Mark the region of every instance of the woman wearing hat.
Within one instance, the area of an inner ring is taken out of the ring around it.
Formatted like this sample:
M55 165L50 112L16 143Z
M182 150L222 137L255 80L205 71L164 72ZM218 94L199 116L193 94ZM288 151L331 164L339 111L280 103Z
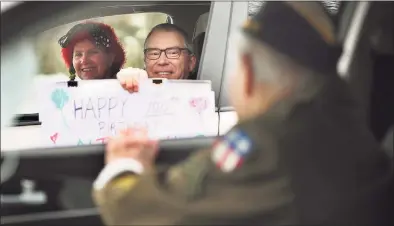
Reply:
M77 75L81 80L100 79L116 79L116 75L122 67L125 62L125 52L116 35L112 27L102 23L88 21L80 23L71 28L67 33L67 34L61 37L58 42L62 48L61 51L62 57L69 71L71 80L74 80Z

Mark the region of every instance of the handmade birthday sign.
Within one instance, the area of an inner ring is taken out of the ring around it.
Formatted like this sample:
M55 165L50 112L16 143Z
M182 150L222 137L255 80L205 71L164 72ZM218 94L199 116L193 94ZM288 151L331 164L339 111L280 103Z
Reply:
M184 83L168 81L159 85L154 84L149 80L141 86L141 92L131 94L123 90L117 80L103 80L99 81L79 81L78 87L68 87L66 82L51 84L43 87L41 95L40 121L42 122L41 133L42 142L46 146L61 146L105 143L108 138L115 135L120 131L128 127L141 127L146 128L150 137L158 139L165 139L200 136L207 134L207 124L209 120L215 113L214 93L210 89L210 82Z

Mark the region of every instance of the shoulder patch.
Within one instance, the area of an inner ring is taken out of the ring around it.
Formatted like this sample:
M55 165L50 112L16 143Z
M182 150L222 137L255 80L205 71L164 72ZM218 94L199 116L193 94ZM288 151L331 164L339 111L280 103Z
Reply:
M212 160L219 169L224 172L227 173L231 172L241 166L246 156L251 152L252 148L252 143L250 139L244 132L237 129L234 129L227 134L223 137L216 140L213 147L212 156L211 155Z

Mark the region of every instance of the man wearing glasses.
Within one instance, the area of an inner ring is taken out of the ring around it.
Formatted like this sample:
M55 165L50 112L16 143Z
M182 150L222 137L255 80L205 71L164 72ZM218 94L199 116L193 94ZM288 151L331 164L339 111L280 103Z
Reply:
M152 78L183 79L187 79L196 66L196 58L192 52L188 44L188 35L184 30L173 24L164 23L156 26L151 30L146 39L144 45L144 52L145 70L134 68L127 68L120 71L117 75L118 78L125 89L131 92L138 92L138 84L141 79Z

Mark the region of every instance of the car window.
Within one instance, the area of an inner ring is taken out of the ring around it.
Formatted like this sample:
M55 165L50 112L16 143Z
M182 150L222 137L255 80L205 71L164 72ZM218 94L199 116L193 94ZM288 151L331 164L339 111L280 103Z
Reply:
M38 113L41 107L39 94L42 89L41 82L69 81L69 73L63 61L61 54L61 48L58 42L59 38L68 32L70 28L84 20L80 20L65 24L62 19L55 18L56 23L49 25L43 25L47 29L39 28L44 31L29 39L29 44L33 44L34 53L32 61L37 62L37 73L35 73L34 84L30 85L28 89L24 90L26 97L17 111L18 119L24 122L15 127L2 129L2 140L8 141L2 144L2 150L13 150L38 147L42 147L40 139L42 138L40 134L43 129ZM197 20L199 16L210 11L210 3L201 2L192 4L188 3L152 6L139 5L144 13L122 14L126 9L118 7L116 10L111 10L105 11L104 16L113 13L113 16L98 17L94 17L90 20L107 24L114 28L114 30L125 50L126 54L126 61L124 67L144 68L143 51L143 45L146 37L149 32L155 25L167 22L176 24L187 32L189 36L189 45L192 41L191 36ZM216 135L217 131L217 125L207 123L207 128L209 134ZM91 138L89 144L89 140L76 143L85 145L100 142L95 138ZM13 137L26 137L25 142L17 142ZM104 129L112 130L112 124L108 123ZM91 16L79 15L79 19L93 17ZM128 5L129 9L128 13L134 10L133 6ZM65 115L72 115L71 111L66 111ZM168 138L178 138L177 134ZM197 135L206 137L206 133ZM196 133L184 128L189 133ZM48 137L53 141L56 137ZM187 11L191 12L187 14L181 13ZM89 12L92 14L99 14L96 12ZM63 19L68 22L73 20ZM106 89L102 86L99 90ZM37 121L34 123L30 122L33 120ZM153 7L151 10L146 7ZM215 104L214 99L211 104ZM212 80L207 77L206 80ZM214 106L212 113L214 114Z

